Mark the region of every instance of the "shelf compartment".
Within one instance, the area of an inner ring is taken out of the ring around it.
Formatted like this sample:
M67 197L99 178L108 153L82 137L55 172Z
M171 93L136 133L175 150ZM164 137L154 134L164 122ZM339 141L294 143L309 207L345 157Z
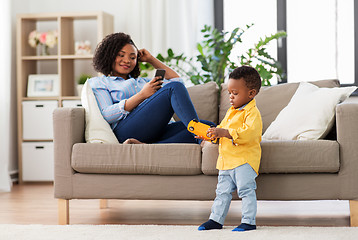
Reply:
M28 41L29 35L31 32L35 30L39 32L58 31L58 25L57 21L58 19L57 17L49 18L48 17L44 18L39 18L33 19L35 18L26 17L28 18L18 18L18 22L21 26L22 31L18 32L18 36L22 36L18 39L21 43L21 56L41 56L40 51L40 45L35 48L31 47ZM47 56L57 55L58 49L59 44L57 43L53 48L49 48L50 55Z
M92 63L92 58L79 58L75 59L69 58L67 58L60 60L61 64L61 69L63 70L60 74L60 78L62 79L61 84L62 84L61 89L61 96L76 96L77 94L76 88L78 83L77 82L78 79L81 74L85 74L93 76L97 76L97 74L93 68Z
M93 53L97 44L107 35L113 32L113 16L101 11L94 11L90 12L73 12L22 14L17 15L17 113L19 172L19 183L31 180L22 174L28 170L29 166L23 163L26 159L26 153L22 151L23 143L51 142L53 139L42 136L24 136L24 124L27 124L28 113L24 114L23 103L35 101L40 102L52 101L58 103L53 107L60 107L71 103L75 103L81 98L75 95L78 76L83 73L98 76L92 66ZM28 76L31 74L59 74L59 95L46 97L27 97L27 88ZM40 49L34 48L29 45L28 40L29 34L34 30L41 32L46 32L54 30L58 30L58 42L54 48L50 49L50 55L40 55ZM88 39L91 43L91 54L83 55L75 55L75 41L84 41ZM43 118L52 122L52 113L45 116L36 118ZM34 176L31 181L41 181L41 177ZM41 166L41 163L32 162L33 166L37 167ZM46 131L52 132L52 127ZM31 114L36 113L33 110Z

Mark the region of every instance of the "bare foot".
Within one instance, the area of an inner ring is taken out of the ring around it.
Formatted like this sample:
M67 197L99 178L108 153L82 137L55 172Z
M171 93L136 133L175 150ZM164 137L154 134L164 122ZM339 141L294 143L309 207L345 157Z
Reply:
M126 140L122 143L125 144L146 144L144 143L139 141L139 140L132 138L130 138Z

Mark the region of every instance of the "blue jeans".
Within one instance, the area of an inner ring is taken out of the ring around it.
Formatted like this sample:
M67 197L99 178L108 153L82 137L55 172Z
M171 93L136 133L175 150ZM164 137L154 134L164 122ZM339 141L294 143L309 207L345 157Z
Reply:
M134 138L142 142L149 143L199 143L201 142L194 138L194 135L187 130L187 126L190 121L194 119L198 119L198 117L185 86L179 82L171 82L165 85L150 97L144 101L134 109L127 116L125 119L120 120L114 130L114 132L117 138L121 143L130 138ZM181 121L168 124L174 113L175 112ZM199 121L211 125L215 125L214 123L203 120Z
M232 192L237 190L239 198L243 199L242 200L242 216L241 223L244 223L252 225L256 225L257 200L256 197L256 183L255 179L258 175L256 173L249 164L245 164L230 170L219 170L218 182L216 192L216 197L212 206L210 218L211 219L223 225L227 214L229 209L232 198Z

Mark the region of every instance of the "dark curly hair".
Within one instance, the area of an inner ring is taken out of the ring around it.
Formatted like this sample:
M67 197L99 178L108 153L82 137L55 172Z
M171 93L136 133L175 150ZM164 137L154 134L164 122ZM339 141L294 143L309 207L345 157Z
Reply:
M96 71L102 73L107 76L111 74L112 70L113 63L114 63L118 53L126 44L130 44L134 46L138 50L130 36L130 35L123 33L114 33L106 36L97 46L94 54L93 61L93 66ZM137 56L137 63L132 72L128 73L132 76L130 77L136 78L140 75L139 62L139 53Z
M261 87L261 78L258 72L255 68L248 66L241 66L237 68L232 72L230 73L229 78L232 79L242 79L245 81L246 85L249 89L255 89L257 93L258 93Z

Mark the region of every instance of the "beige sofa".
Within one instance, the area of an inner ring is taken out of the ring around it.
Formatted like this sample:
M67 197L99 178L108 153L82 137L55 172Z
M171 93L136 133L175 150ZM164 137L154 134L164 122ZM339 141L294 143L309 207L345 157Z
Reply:
M217 145L208 145L203 148L196 144L158 144L136 145L85 143L85 112L83 108L59 108L54 111L55 198L59 198L59 224L69 224L69 199L151 199L174 200L214 200L217 181L217 171L215 167L217 155ZM350 200L351 226L358 226L358 124L358 104L343 103L336 106L336 124L325 139L301 141L295 140L277 141L262 141L262 157L259 177L257 179L257 199L265 200ZM226 87L224 85L218 98L218 88L213 82L208 84L187 88L200 118L220 122L229 106ZM288 103L298 87L298 83L289 83L263 89L255 99L262 115L264 131ZM339 82L334 80L327 80L314 82L319 87L339 87Z

